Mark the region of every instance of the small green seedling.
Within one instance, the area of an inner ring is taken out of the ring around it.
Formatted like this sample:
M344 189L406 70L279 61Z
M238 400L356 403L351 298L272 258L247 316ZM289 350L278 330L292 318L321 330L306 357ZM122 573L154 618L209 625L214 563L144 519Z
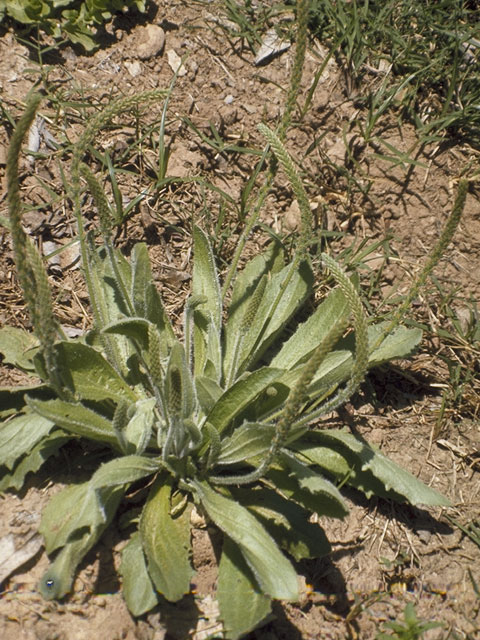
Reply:
M418 618L413 604L409 603L405 606L404 613L404 622L392 622L384 623L383 627L392 631L392 633L381 632L376 635L376 640L421 640L426 631L443 626L441 622L428 622Z

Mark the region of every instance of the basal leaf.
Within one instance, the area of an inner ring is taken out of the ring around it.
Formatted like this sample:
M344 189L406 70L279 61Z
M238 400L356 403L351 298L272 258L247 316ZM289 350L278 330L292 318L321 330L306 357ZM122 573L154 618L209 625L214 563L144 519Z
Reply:
M196 376L195 381L197 399L204 413L206 414L210 412L224 391L215 380L205 376Z
M86 554L98 540L105 529L110 523L115 513L123 494L121 490L115 489L105 494L104 509L105 518L101 523L86 530L81 529L67 541L40 581L39 589L45 599L61 598L70 591L72 584L75 570ZM42 526L44 523L44 516L42 516ZM47 532L43 531L44 537Z
M194 318L195 374L200 375L204 373L206 361L211 360L219 377L221 370L221 345L220 340L222 305L221 292L213 253L207 236L197 225L193 229L194 249L194 259L192 279L192 296L201 296L205 297L205 302L194 311Z
M193 574L189 559L190 551L190 508L185 509L178 517L172 517L170 502L172 488L171 479L161 475L150 491L149 497L141 515L139 527L142 545L147 559L148 571L156 588L168 600L175 602L182 598L190 589L190 581Z
M58 348L61 354L63 370L70 376L73 390L80 398L91 400L100 400L109 398L117 402L123 400L136 402L137 397L124 380L96 349L79 342L64 342L59 343Z
M420 504L450 506L449 500L389 459L383 454L364 441L358 439L347 431L333 430L327 430L311 433L291 445L309 460L315 464L322 466L323 456L325 448L331 448L338 451L349 463L352 471L347 478L348 483L364 491L368 496L373 494L380 495L401 501L405 500L415 505Z
M134 340L144 349L148 349L148 333L149 321L140 317L128 317L113 322L104 327L103 332L110 334L116 334L125 336Z
M35 369L33 362L33 357L38 349L39 342L36 336L32 333L28 332L20 328L7 326L0 328L0 352L3 356L3 361L29 372L33 372Z
M148 286L153 282L153 277L146 243L140 242L134 245L131 257L132 282L131 289L131 296L136 314L140 317L147 318L147 305L146 294Z
M291 564L278 548L274 540L254 516L246 509L230 497L225 490L225 495L213 489L206 482L192 481L204 509L213 522L229 537L238 545L256 580L265 594L277 599L294 600L298 599L298 587L296 573Z
M33 411L73 434L94 440L103 442L110 445L118 445L117 437L113 429L111 422L96 412L81 405L67 402L59 399L43 401L27 398L27 404Z
M262 487L254 490L236 489L232 490L232 494L237 500L257 517L277 543L298 561L305 558L318 558L327 555L331 550L330 545L322 528L318 525L309 521L309 513L293 501L286 499L272 489Z
M134 406L134 412L127 425L124 432L124 437L126 441L131 447L133 452L141 455L147 447L152 434L155 417L155 407L156 403L155 398L147 398L142 400L137 401Z
M246 423L235 429L231 436L222 440L221 450L215 464L222 465L226 465L240 463L266 452L270 448L273 437L275 433L275 427L271 425L267 425L260 423Z
M5 472L5 474L0 466L0 492L9 489L19 489L24 485L25 478L28 473L37 471L50 456L56 455L60 447L70 439L70 436L65 435L63 431L59 430L54 430L46 436L25 455L17 464L11 473Z
M52 497L43 511L39 531L44 536L46 550L49 554L66 544L72 535L77 531L85 528L93 530L104 523L104 514L101 510L98 499L89 482L68 486ZM121 490L115 488L104 493L106 499L123 495Z
M311 513L315 513L321 516L343 518L348 511L342 499L340 501L327 492L315 494L308 490L301 488L294 474L287 475L286 470L282 468L272 468L267 472L267 477L281 493ZM346 476L349 469L345 460L337 454L335 458L335 462L343 462L345 466L344 476ZM339 474L342 467L338 466ZM330 451L326 451L326 458ZM336 468L334 464L332 466Z
M293 335L285 342L280 350L271 362L271 366L286 369L292 369L300 363L305 362L314 350L328 334L337 323L342 324L349 316L349 308L346 300L341 290L337 289L330 293L311 316L304 323L300 324Z
M343 511L342 517L347 514L347 510L344 504L341 494L335 486L325 478L304 464L293 455L285 451L280 454L280 458L284 465L291 470L291 475L298 483L300 488L308 491L313 494L318 496L320 504L323 498L330 504L337 503Z
M256 314L252 325L242 342L239 363L239 370L242 371L253 366L258 361L277 334L283 330L290 319L298 309L312 289L313 283L313 275L308 262L302 262L292 273L293 265L289 265L273 276L267 285L263 299Z
M217 589L217 597L219 605L221 618L224 624L226 638L230 640L237 640L250 631L259 627L261 623L271 611L271 600L269 596L262 593L259 588L251 571L243 557L237 545L225 536L219 565Z
M221 432L231 423L233 419L241 414L255 399L261 392L266 390L282 373L281 370L263 367L246 376L238 381L222 395L208 415L207 420Z
M157 460L138 455L127 455L102 464L94 474L89 482L90 488L94 490L120 485L122 486L131 483L158 472L161 467Z
M63 547L40 581L38 587L41 594L46 600L57 599L64 597L71 589L74 577L75 570L85 555L97 541L97 536L89 531L84 531L81 536L73 540Z
M27 395L46 398L51 397L51 393L46 384L41 383L39 384L11 387L0 387L0 417L5 418L13 414L18 414L23 412L26 406L25 397Z
M284 260L283 251L279 243L272 243L265 252L258 255L248 262L244 268L236 277L228 310L228 318L225 324L224 337L224 372L230 371L233 362L235 347L240 329L254 291L263 276L276 273L284 267Z
M0 465L4 465L11 470L19 458L28 452L53 429L55 423L50 420L32 412L28 412L7 421L0 423Z
M170 348L176 339L171 323L165 311L161 297L155 286L154 281L147 286L145 294L146 318L156 326L162 338L162 357L166 357Z
M122 552L122 559L119 571L123 579L122 586L122 594L132 615L136 616L140 616L153 608L158 602L158 597L148 572L140 535L137 530L131 537L128 543L124 548Z
M192 280L192 295L197 296L205 296L206 302L202 306L204 310L208 311L212 318L214 325L219 329L221 324L222 304L219 282L213 253L207 236L198 226L193 227L194 251L194 262Z
M403 326L399 326L395 331L387 336L376 350L371 353L369 360L369 365L374 366L393 359L406 357L411 354L421 341L422 335L422 331L417 328L407 328ZM374 326L370 329L369 336L370 344L374 344L377 338L389 323L385 322Z

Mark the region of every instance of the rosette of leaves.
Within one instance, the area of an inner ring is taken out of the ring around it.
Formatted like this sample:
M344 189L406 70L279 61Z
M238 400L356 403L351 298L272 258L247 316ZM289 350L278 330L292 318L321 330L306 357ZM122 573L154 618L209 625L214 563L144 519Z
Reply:
M191 293L185 303L182 336L176 335L154 283L146 245L138 242L128 259L113 245L107 203L103 188L81 160L82 148L74 155L72 177L84 268L94 319L94 329L80 339L65 340L56 321L41 257L22 229L17 166L21 144L40 100L33 98L12 139L8 161L10 224L18 273L36 334L6 327L0 331L0 347L4 360L41 379L38 385L1 389L0 461L3 466L0 489L21 488L27 473L39 469L43 461L71 440L87 440L100 447L102 462L87 482L71 484L53 496L43 513L40 529L53 562L38 587L46 598L63 598L71 589L77 566L107 528L130 491L146 497L130 518L131 534L123 550L121 568L123 595L133 615L142 615L164 598L176 602L191 590L191 518L193 508L224 534L218 569L217 595L226 638L238 638L257 626L269 615L272 599L295 601L299 597L296 561L326 555L331 547L320 525L312 523L311 515L343 518L348 511L337 485L346 483L364 492L414 504L447 505L446 499L347 430L323 430L311 423L350 397L370 367L410 353L422 338L420 330L378 325L367 318L354 283L331 257L322 254L322 265L337 284L307 319L296 323L295 316L312 293L316 278L307 249L310 230L310 211L302 185L277 135L265 127L261 128L291 180L303 211L303 228L294 257L288 261L279 242L248 262L235 279L226 303L209 238L201 228L193 226L193 268ZM98 210L103 243L100 249L82 227L80 205L80 178L92 193ZM116 103L87 127L83 145L93 140L99 127L113 114L152 94Z
M98 47L98 43L96 39L96 29L113 18L114 13L135 7L139 11L145 12L145 0L85 0L81 1L75 0L0 0L0 21L6 16L27 27L37 27L58 40L65 38L76 44L81 44L88 52Z

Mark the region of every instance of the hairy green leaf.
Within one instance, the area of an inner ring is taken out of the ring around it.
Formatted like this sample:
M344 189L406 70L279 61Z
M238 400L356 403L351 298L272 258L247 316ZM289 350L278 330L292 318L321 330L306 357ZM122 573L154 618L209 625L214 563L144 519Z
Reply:
M272 359L271 366L286 369L291 369L308 359L315 349L328 334L334 325L343 323L348 318L350 311L346 300L341 290L337 289L330 293L311 316L297 328L295 332L282 347L276 356Z
M305 558L319 558L328 554L331 550L330 545L323 530L320 526L309 521L309 513L294 502L283 497L272 489L262 487L254 490L236 489L231 490L233 497L257 517L277 543L298 561Z
M52 497L43 511L39 531L44 536L46 551L50 554L55 550L67 544L71 536L77 531L85 529L94 530L104 525L109 515L109 510L115 510L125 490L125 487L107 487L101 494L93 490L89 481L78 485L70 485Z
M255 400L255 398L280 376L282 372L277 369L263 367L246 376L238 381L223 394L219 399L208 415L207 420L221 432Z
M26 395L34 397L45 398L51 397L51 393L47 385L43 383L17 386L13 387L0 387L0 416L2 419L12 415L21 413L25 410L26 404L25 397Z
M127 455L102 464L94 474L89 482L90 488L94 491L108 487L121 486L134 482L160 471L161 466L157 460L138 455Z
M190 581L193 574L189 559L190 551L190 509L186 508L180 515L172 518L170 502L172 489L172 480L162 475L156 482L150 491L149 497L141 515L139 527L143 549L147 557L148 571L156 588L168 600L176 602L190 591Z
M82 398L90 400L100 400L109 398L117 402L121 400L135 401L137 397L124 380L96 349L79 342L65 342L58 343L58 347L62 361L62 373L68 374L71 380L72 390Z
M221 345L220 340L222 305L221 292L213 253L207 235L196 225L193 229L194 249L194 262L192 280L192 296L204 296L205 302L194 311L194 318L195 374L202 375L205 370L206 362L210 359L219 377L221 373Z
M263 592L274 598L289 600L298 600L298 587L296 573L289 561L280 551L274 540L254 516L247 510L230 497L228 492L220 493L211 488L206 482L192 481L203 507L210 518L220 529L238 545Z
M23 329L15 327L8 326L0 328L0 352L3 356L3 362L13 365L25 371L32 372L36 369L33 363L33 357L38 349L39 345L39 341L34 334Z
M252 325L242 341L239 360L239 370L243 371L253 366L261 357L278 333L282 331L287 323L311 291L313 283L313 275L308 262L303 262L292 271L293 265L289 265L273 276L267 285L264 296Z
M275 427L271 425L267 425L260 423L245 423L233 431L233 435L222 440L221 449L216 464L221 465L228 465L243 462L250 458L260 455L269 449L275 432Z
M131 537L129 541L122 551L122 559L119 571L123 579L122 586L122 594L132 615L136 616L140 616L152 609L157 604L159 600L151 579L149 575L141 541L140 533L137 530Z
M0 423L0 464L5 466L11 470L18 458L29 452L32 448L50 432L54 426L54 422L35 413L29 412L4 422Z
M333 494L326 491L315 493L300 487L296 477L292 472L289 476L285 469L277 467L271 468L266 475L278 491L288 498L308 511L323 516L339 518L343 518L348 512L343 499L339 500L336 496L337 491ZM348 465L344 459L339 456L337 458L345 464L345 476L348 472Z
M110 445L114 445L118 444L116 435L113 429L111 422L94 411L79 404L71 403L57 399L44 401L36 400L32 398L27 398L27 404L33 411L73 434L95 440L103 442Z
M393 359L406 357L411 354L421 341L422 335L422 331L417 328L408 328L400 326L383 340L380 346L371 353L369 361L369 366L374 366ZM389 321L372 326L369 332L369 340L370 344L374 344L377 338L389 324Z
M149 398L137 401L134 406L134 412L124 430L124 434L125 441L131 446L132 451L140 455L146 450L152 434L155 417L155 408L156 402L154 398Z
M369 496L373 494L382 495L402 501L406 500L415 505L420 504L450 506L450 501L439 493L396 464L366 442L358 439L347 431L333 430L327 430L310 433L291 445L311 462L323 468L326 449L335 449L347 461L350 467L350 473L347 477L348 483L362 490Z
M4 474L0 465L0 491L4 491L8 489L19 489L24 485L25 478L28 473L37 471L50 456L57 454L59 448L69 440L70 436L65 435L63 431L59 430L54 430L46 436L29 451L17 464L11 473L5 472Z
M144 349L148 349L148 337L149 321L140 317L128 317L110 323L104 327L103 332L109 334L115 334L122 335L137 341L140 346Z
M261 592L250 569L238 547L231 539L225 536L219 566L217 589L217 597L219 605L221 618L224 624L226 638L230 640L237 640L250 631L258 627L271 611L271 598Z
M83 528L77 531L70 540L65 540L64 546L40 581L39 589L45 599L61 598L71 590L75 569L89 550L93 547L105 529L110 523L115 513L123 494L121 490L115 489L105 494L104 509L104 520L86 530ZM45 510L42 519L42 525L44 525ZM42 534L46 535L45 529Z

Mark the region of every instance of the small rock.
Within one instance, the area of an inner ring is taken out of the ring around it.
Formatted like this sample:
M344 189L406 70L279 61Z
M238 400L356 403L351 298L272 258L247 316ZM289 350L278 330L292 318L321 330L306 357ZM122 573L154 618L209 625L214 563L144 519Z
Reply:
M279 37L274 28L267 31L263 39L262 44L258 52L254 62L256 66L266 64L274 57L279 55L290 48L290 42L282 39Z
M135 77L139 75L141 72L142 68L140 62L136 61L131 62L127 61L124 62L125 66L128 72L131 77Z
M282 222L282 227L284 231L291 232L296 231L300 227L301 221L301 213L299 205L296 199L294 199L284 215Z
M163 52L165 41L165 34L162 28L157 25L150 24L143 27L138 27L133 34L134 37L133 41L134 47L132 54L141 59L146 60L161 54Z
M180 56L172 49L167 51L167 57L168 63L174 73L178 73L177 75L180 77L185 75L187 72L185 66L180 67L182 63Z
M234 97L230 94L224 98L224 103L228 105L232 103L234 101Z

